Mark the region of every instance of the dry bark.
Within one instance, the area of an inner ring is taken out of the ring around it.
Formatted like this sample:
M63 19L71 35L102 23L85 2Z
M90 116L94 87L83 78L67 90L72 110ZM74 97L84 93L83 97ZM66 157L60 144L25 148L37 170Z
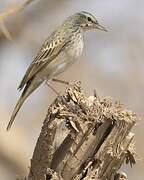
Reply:
M119 173L120 168L124 162L129 163L131 166L136 163L133 155L132 142L134 135L131 131L131 129L134 125L137 119L135 113L126 109L118 102L114 102L109 98L100 98L96 95L87 98L82 91L80 83L76 83L70 86L69 86L65 94L56 98L54 102L50 105L39 136L31 161L31 165L28 180L44 180L53 179L73 180L71 179L80 180L84 179L87 180L93 179L108 180L126 179L126 173Z

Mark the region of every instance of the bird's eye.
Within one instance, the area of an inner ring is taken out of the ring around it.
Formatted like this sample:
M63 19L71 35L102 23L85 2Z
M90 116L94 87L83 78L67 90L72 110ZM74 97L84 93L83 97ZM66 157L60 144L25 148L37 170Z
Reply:
M88 21L92 21L90 17L87 18Z
M98 21L96 19L96 24L98 24Z

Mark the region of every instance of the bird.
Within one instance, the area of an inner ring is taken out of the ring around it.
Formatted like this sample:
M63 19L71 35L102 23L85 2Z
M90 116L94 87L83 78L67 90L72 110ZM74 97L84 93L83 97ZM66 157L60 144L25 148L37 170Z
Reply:
M86 31L94 29L98 30L107 31L105 27L99 24L98 20L96 19L94 15L88 12L84 11L79 11L81 12L77 12L70 16L66 18L66 20L60 25L57 28L44 42L41 47L36 56L29 66L18 88L19 91L23 90L21 95L14 109L9 122L7 126L6 130L9 131L13 123L18 112L26 99L45 81L49 81L53 79L54 77L63 72L69 67L79 58L82 53L84 45L84 35Z

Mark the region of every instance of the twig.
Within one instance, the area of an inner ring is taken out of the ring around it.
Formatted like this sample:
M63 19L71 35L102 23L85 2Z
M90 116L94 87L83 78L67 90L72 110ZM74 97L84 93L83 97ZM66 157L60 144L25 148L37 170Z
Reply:
M0 26L1 30L7 39L11 40L11 36L5 24L5 21L8 17L13 15L21 11L27 6L35 0L26 0L25 2L21 4L17 4L10 7L4 11L5 12L0 13Z

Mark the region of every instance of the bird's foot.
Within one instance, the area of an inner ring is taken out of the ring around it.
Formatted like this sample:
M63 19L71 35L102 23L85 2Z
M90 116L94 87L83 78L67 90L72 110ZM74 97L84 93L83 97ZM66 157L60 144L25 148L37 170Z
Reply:
M70 85L71 83L66 81L53 78L52 81L60 83L67 85Z

